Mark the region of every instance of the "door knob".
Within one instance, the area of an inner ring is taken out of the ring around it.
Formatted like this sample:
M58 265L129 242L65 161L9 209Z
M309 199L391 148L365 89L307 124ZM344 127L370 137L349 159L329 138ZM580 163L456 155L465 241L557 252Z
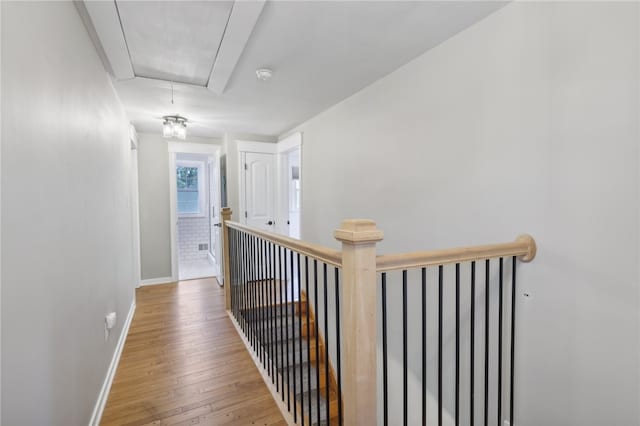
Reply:
M274 222L270 220L266 223L266 224L270 226L274 224Z
M214 224L213 225L213 226L220 227L222 227L222 224L220 223L216 223Z

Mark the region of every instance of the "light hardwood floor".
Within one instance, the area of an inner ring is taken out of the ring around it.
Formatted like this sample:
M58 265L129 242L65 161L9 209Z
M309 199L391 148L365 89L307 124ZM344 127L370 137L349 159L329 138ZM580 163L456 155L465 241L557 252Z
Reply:
M287 425L224 309L224 292L213 278L162 285L143 287L137 290L137 306L114 381L100 425Z

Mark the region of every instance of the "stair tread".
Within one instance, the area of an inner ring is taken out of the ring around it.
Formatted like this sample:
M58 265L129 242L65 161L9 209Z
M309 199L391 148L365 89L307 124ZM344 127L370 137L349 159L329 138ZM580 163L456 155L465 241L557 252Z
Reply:
M327 421L327 405L326 394L324 390L320 390L320 416L318 419L318 400L317 402L318 394L318 390L313 390L309 392L300 393L295 396L299 404L304 404L302 411L306 417L310 418L313 425L320 425L329 424ZM334 391L330 391L329 398L330 410L329 415L333 425L338 423L335 421L337 413L337 396ZM309 417L309 395L311 395L311 414Z

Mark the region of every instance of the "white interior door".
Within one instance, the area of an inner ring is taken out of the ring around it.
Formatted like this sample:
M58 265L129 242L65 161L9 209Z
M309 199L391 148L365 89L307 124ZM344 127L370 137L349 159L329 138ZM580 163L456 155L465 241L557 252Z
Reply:
M210 231L209 254L213 259L214 263L219 271L218 276L223 276L220 272L221 264L221 222L220 213L221 205L220 182L220 175L219 156L209 157L208 164L209 180L209 203Z
M275 186L276 182L275 169L276 158L274 154L246 152L244 157L245 189L245 220L247 225L260 229L273 232L275 229Z

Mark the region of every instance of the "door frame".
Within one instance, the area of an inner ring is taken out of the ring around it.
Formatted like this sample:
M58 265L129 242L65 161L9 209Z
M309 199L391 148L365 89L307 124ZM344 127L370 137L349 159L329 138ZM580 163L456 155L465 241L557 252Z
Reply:
M296 132L280 140L277 144L277 195L276 219L278 222L276 228L280 234L289 236L288 228L286 222L289 218L289 162L288 157L290 152L294 150L299 150L300 183L302 184L303 175L302 152L302 132ZM302 215L302 207L303 191L301 186L300 194L301 204L299 214L301 220Z
M274 197L275 209L276 232L280 233L287 236L289 232L282 232L282 223L287 220L288 215L288 211L283 210L283 204L288 202L288 187L286 166L288 162L287 156L290 150L299 149L300 153L300 178L302 182L303 176L302 145L302 132L296 132L282 139L275 143L269 142L261 142L242 140L237 140L238 176L238 193L239 209L238 216L240 223L247 225L244 212L246 211L246 185L245 178L246 176L244 168L246 153L257 153L274 154L276 162ZM301 188L301 200L303 196L303 192ZM300 211L300 216L302 216L302 205Z
M137 133L134 126L130 125L129 130L129 134L131 153L131 202L132 224L132 240L133 262L133 280L134 288L139 288L142 280L141 271L140 217L139 210L139 187L138 164L138 140Z
M178 218L177 209L177 184L175 176L176 158L176 154L181 153L198 154L215 156L219 160L221 149L220 145L183 142L168 142L167 146L169 155L169 164L168 171L170 199L170 230L171 252L171 281L176 282L179 278L179 257L178 246L177 223ZM222 266L218 265L218 279L220 278ZM215 243L221 244L221 240Z

